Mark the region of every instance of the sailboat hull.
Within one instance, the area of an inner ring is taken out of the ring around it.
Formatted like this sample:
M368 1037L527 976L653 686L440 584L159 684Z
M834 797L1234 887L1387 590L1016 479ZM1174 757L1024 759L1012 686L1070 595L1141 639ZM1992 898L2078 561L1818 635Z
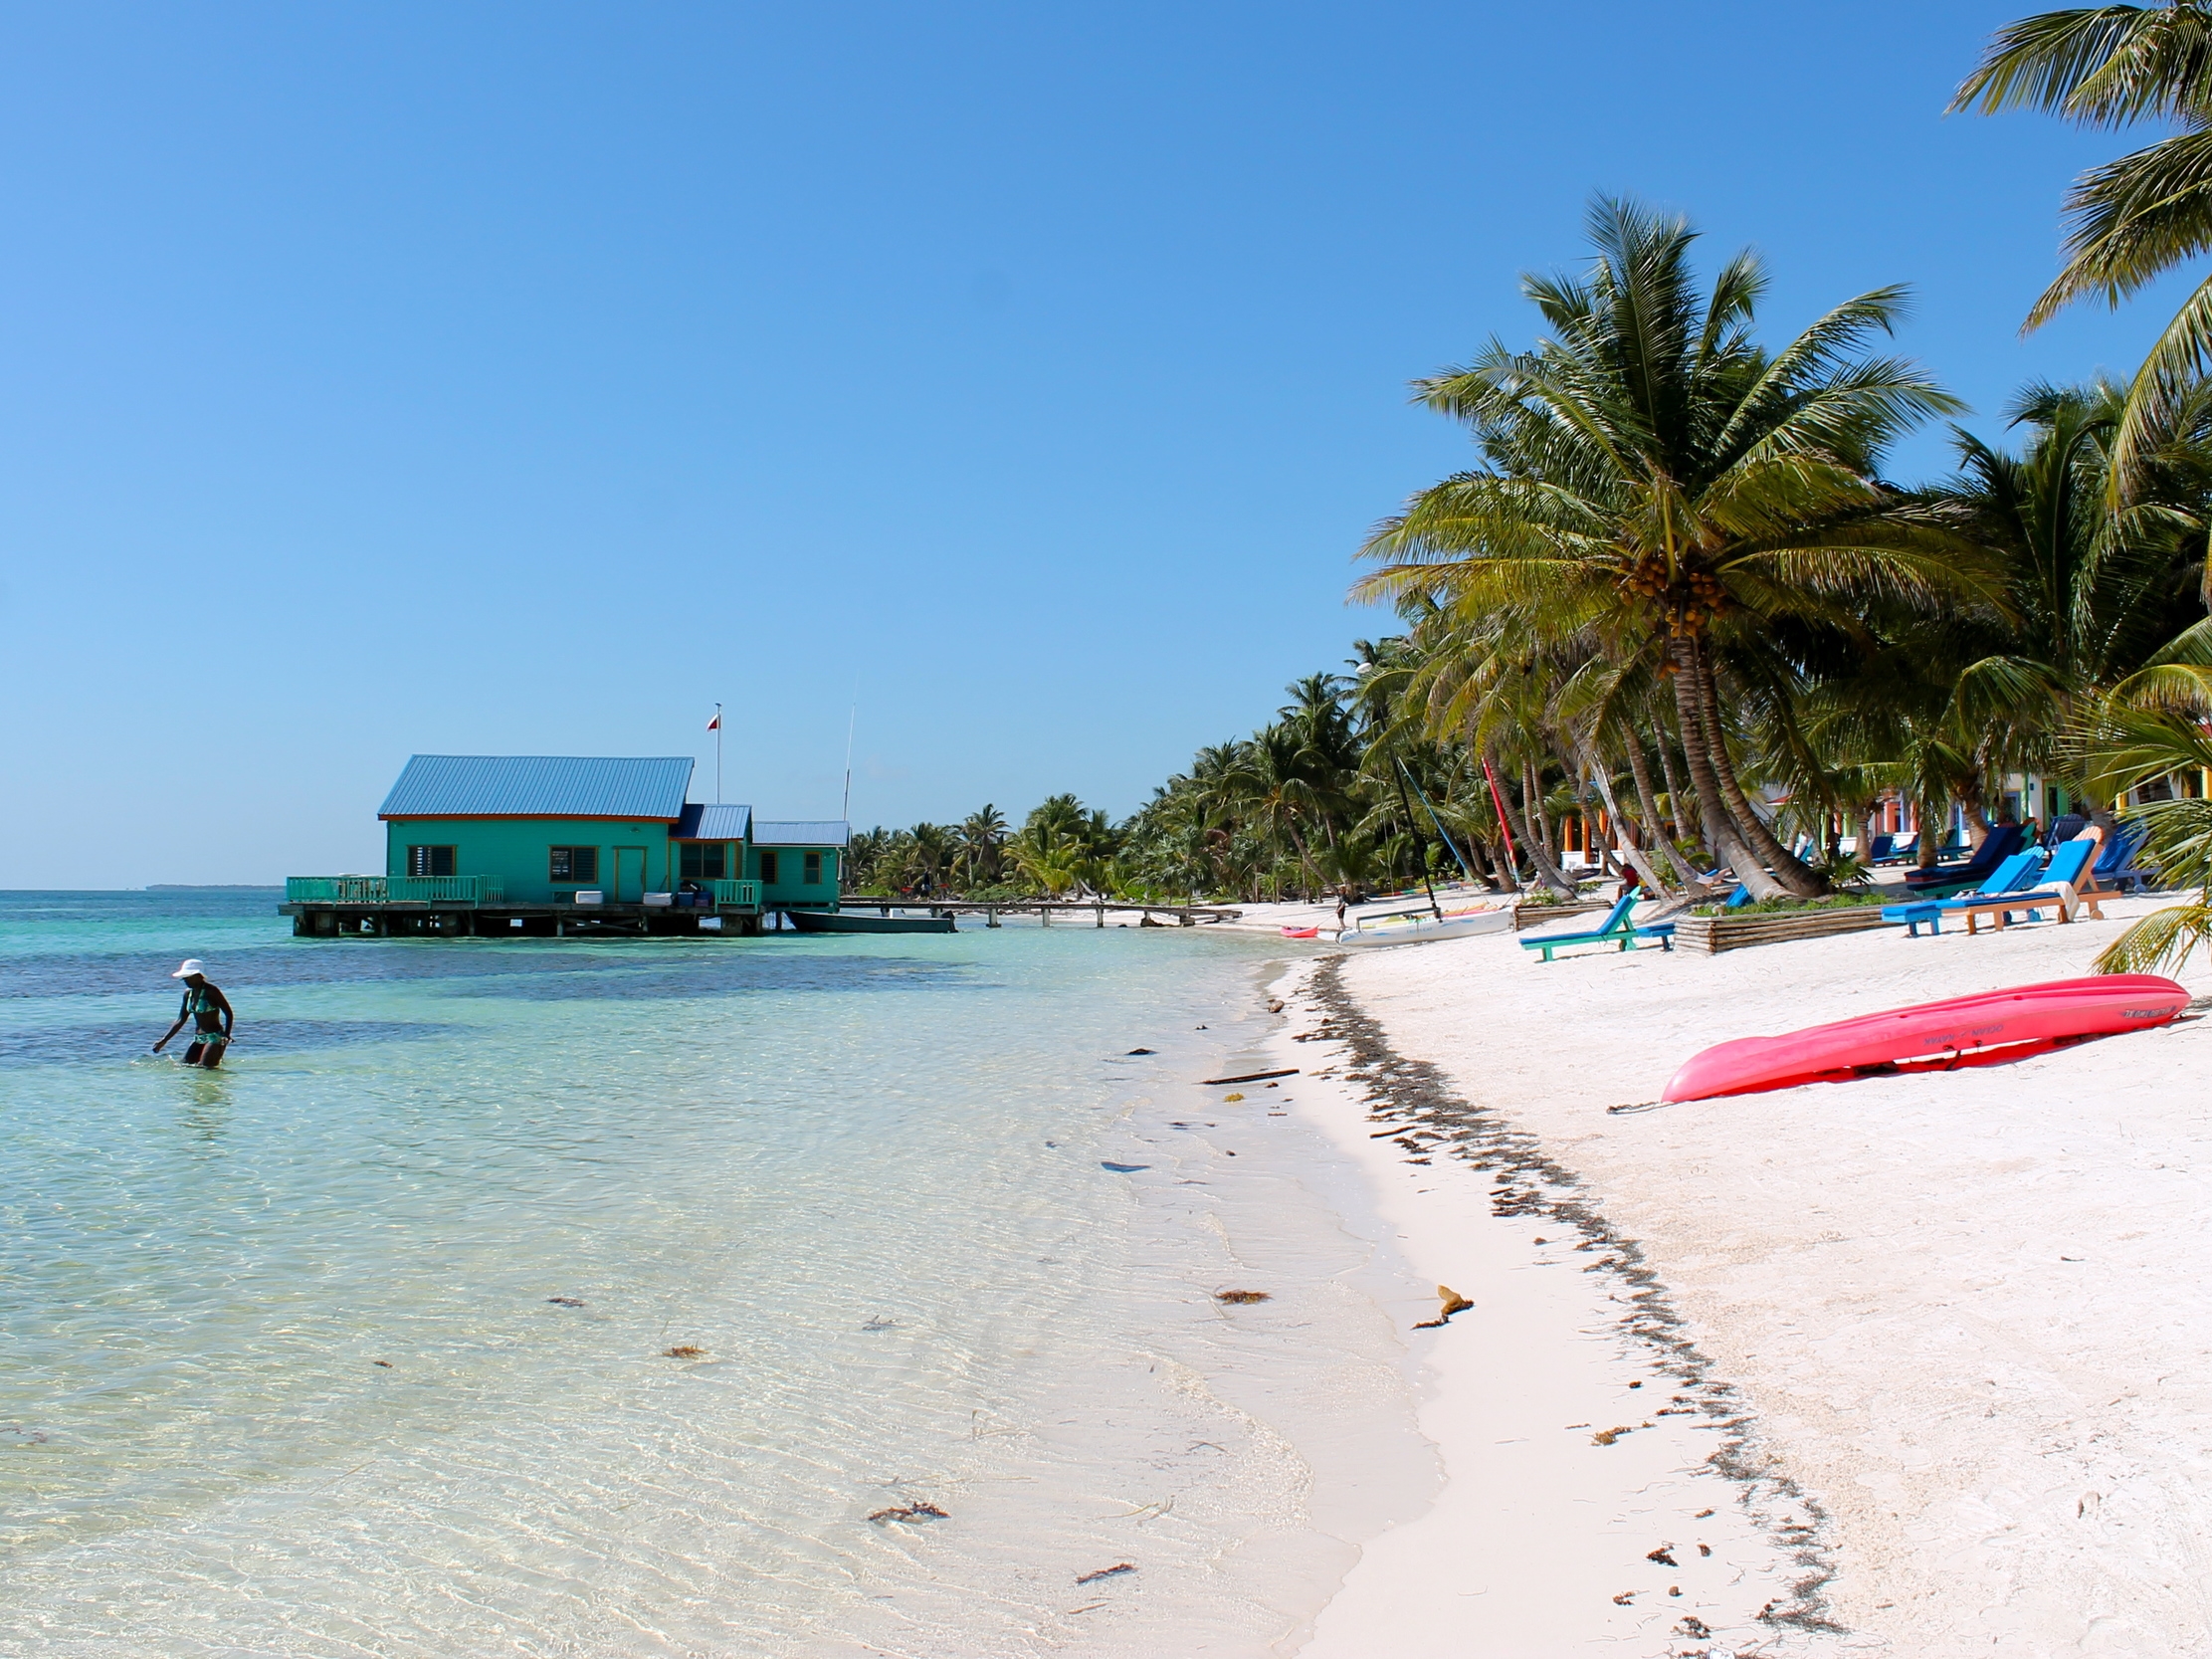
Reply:
M786 913L792 927L803 933L883 934L894 933L949 933L957 931L952 916L923 917L867 915L850 912L794 910Z

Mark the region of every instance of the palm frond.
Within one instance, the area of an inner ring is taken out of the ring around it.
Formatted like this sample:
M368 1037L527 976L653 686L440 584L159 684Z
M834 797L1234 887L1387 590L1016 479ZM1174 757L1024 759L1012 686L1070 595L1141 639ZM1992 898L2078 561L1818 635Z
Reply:
M2078 180L2065 201L2067 264L2029 312L2023 330L2033 331L2074 301L2098 295L2112 307L2165 272L2212 246L2212 130L2182 133L2093 169Z
M1987 115L2008 108L2036 108L2087 124L2116 125L2147 117L2187 119L2203 114L2212 74L2212 20L2200 5L2182 1L2157 7L2111 6L2046 13L2016 21L1997 33L1976 69L1960 87L1949 108L1954 111L1977 107Z
M2177 972L2200 945L2212 948L2212 904L2194 903L2163 908L2135 921L2110 943L2093 962L2100 974L2152 974Z

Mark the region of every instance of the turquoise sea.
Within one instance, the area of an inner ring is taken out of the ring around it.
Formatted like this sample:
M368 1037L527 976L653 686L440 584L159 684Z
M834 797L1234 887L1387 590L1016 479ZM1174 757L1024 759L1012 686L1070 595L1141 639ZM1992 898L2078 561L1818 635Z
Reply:
M919 937L650 941L293 940L270 893L0 894L0 1655L1250 1655L1284 1651L1370 1535L1421 1506L1433 1477L1390 1323L1369 1297L1376 1247L1287 1090L1232 1105L1194 1081L1238 1067L1267 1028L1268 941L1218 931L1016 927ZM196 954L239 1008L238 1045L219 1076L146 1054L177 1005L169 969ZM1212 1293L1249 1287L1272 1301L1226 1309Z

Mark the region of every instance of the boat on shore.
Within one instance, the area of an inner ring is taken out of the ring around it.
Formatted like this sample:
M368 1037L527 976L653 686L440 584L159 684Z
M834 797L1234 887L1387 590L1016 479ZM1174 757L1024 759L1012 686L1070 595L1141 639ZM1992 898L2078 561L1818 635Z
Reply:
M1661 1100L1684 1102L1870 1076L1988 1064L2023 1058L2088 1039L2166 1024L2187 1007L2190 992L2177 982L2160 976L2111 974L2030 984L1877 1013L1775 1036L1736 1039L1706 1049L1684 1064L1669 1083Z
M1440 918L1429 906L1360 916L1352 926L1341 930L1320 927L1283 931L1287 936L1355 947L1369 947L1510 932L1514 925L1514 910L1508 905L1486 905L1444 912Z
M879 934L898 933L949 933L957 931L952 916L866 915L857 913L794 909L784 913L794 929L802 933Z

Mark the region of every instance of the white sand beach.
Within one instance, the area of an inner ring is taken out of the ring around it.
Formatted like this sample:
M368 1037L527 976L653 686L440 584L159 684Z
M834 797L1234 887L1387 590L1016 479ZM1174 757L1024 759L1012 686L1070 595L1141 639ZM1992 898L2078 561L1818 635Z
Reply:
M1302 1065L1297 1110L1357 1161L1406 1264L1405 1322L1435 1317L1434 1280L1476 1302L1422 1343L1422 1429L1438 1446L1448 1485L1427 1515L1373 1540L1301 1648L1307 1659L1478 1654L2182 1654L2212 1647L2212 1593L2199 1563L2212 1507L2212 1254L2202 1196L2212 1154L2202 1082L2212 1036L2200 1018L2007 1065L1611 1114L1607 1107L1654 1102L1674 1068L1705 1045L1951 995L2081 973L2120 924L2155 902L2107 902L2108 921L1911 940L1896 930L1706 956L1649 949L1536 959L1506 935L1373 950L1300 964L1284 981L1283 1065ZM1253 911L1248 927L1297 920Z

